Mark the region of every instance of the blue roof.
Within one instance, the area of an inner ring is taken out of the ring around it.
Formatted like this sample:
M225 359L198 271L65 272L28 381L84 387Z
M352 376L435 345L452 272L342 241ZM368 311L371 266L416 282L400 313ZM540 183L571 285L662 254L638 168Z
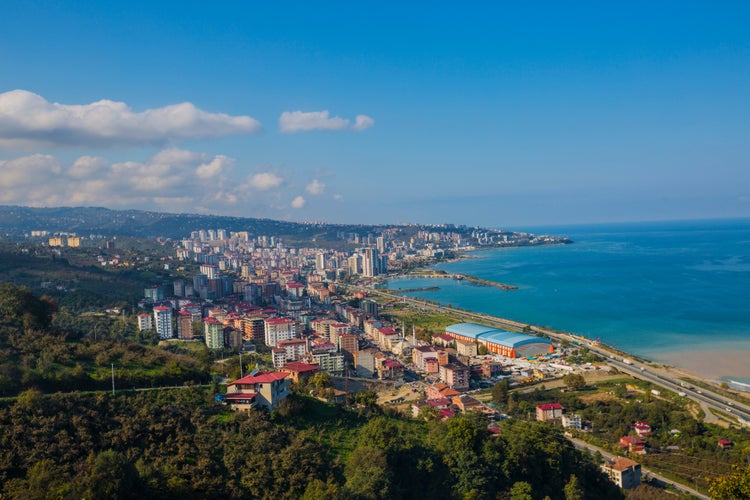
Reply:
M498 330L487 326L474 323L460 323L445 327L445 331L459 335L476 339L479 335Z
M551 344L550 340L545 338L533 336L497 329L482 325L473 323L460 323L446 327L446 331L456 334L508 347L513 348L528 344L537 343Z

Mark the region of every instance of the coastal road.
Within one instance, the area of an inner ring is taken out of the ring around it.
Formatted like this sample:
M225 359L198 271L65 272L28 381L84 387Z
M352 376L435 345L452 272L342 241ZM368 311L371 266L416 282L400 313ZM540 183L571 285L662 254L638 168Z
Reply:
M681 492L686 493L702 500L709 500L710 497L694 489L665 477L645 467L641 466L642 476L647 475L660 483L660 486L670 486ZM607 459L612 459L615 455L603 449L576 438L569 437L568 439L573 443L576 448L588 450L592 452L598 452Z
M550 330L520 322L465 310L419 299L399 295L381 289L358 287L362 291L378 295L423 310L448 313L467 321L477 321L491 326L519 331L528 330L548 336L555 340L573 342L586 347L591 351L607 359L608 363L621 371L672 391L685 393L688 398L728 415L734 416L741 425L750 425L750 408L738 401L705 388L697 388L676 378L667 369L659 369L634 359L627 358L627 354L617 351L607 349L589 339L571 334ZM629 359L625 363L622 359Z

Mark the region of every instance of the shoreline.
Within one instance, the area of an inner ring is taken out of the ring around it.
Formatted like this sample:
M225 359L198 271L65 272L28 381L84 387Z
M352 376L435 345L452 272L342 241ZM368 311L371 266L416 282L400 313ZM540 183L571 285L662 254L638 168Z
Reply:
M596 344L616 354L634 358L655 365L662 364L665 369L679 372L681 376L697 378L716 387L726 384L733 390L743 394L750 394L750 365L747 361L747 355L750 351L750 339L746 343L745 349L737 349L737 342L724 341L695 345L688 349L665 351L654 350L640 354L635 354L605 342L599 342L576 333L541 327L530 323L513 320L449 305L449 310L451 309L485 317L487 321L511 326L520 331L525 327L542 334L573 338L584 344ZM433 269L436 265L473 258L462 253L453 258L427 264L416 269L442 272L447 277L452 277L451 273ZM399 273L384 280L426 278L438 276L422 276L411 274L412 270L408 273ZM435 301L414 297L409 298L427 303ZM730 344L724 348L716 347L722 344ZM397 291L385 290L392 293Z

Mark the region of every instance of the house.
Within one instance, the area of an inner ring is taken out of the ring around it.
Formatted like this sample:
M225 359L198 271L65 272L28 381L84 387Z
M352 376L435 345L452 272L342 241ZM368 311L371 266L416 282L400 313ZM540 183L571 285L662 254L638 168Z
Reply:
M549 403L547 404L541 404L536 407L536 420L542 422L553 421L557 421L561 420L564 408L558 403Z
M641 465L635 461L622 457L616 457L611 460L606 461L600 468L615 484L624 489L628 489L635 488L640 485L641 479Z
M454 339L448 335L443 333L441 334L436 334L432 335L431 339L433 344L440 345L444 347L450 346Z
M642 437L636 436L624 436L620 438L618 445L619 446L627 450L629 453L642 454L646 453L645 450L645 442Z
M634 425L634 429L637 435L640 436L647 436L651 434L652 430L650 426L650 425L645 422L636 422Z
M569 415L561 415L561 422L563 427L572 429L581 430L583 427L581 416L577 414Z
M428 400L444 398L451 398L460 394L460 393L447 385L442 383L437 383L430 386L426 389L426 395Z
M291 381L296 383L304 382L320 369L318 365L309 364L297 361L292 361L285 364L285 366L278 371L288 374Z
M397 379L403 377L404 370L404 366L396 360L392 359L386 359L382 364L379 369L379 377L382 379Z
M227 392L224 396L223 402L229 403L234 410L247 410L260 406L272 411L279 402L289 395L287 373L277 372L258 372L241 378L227 385Z
M449 364L439 366L439 375L441 380L446 384L452 388L459 391L469 389L470 372L468 367L462 364L456 363L447 363Z
M478 353L477 343L472 341L457 339L456 342L456 348L457 354L461 356L472 357L476 357Z
M726 439L721 439L717 441L718 446L723 450L730 449L733 447L733 442L730 441Z
M467 395L461 395L457 396L454 396L452 401L455 406L464 413L470 410L482 410L483 406L481 402L475 398L471 396Z

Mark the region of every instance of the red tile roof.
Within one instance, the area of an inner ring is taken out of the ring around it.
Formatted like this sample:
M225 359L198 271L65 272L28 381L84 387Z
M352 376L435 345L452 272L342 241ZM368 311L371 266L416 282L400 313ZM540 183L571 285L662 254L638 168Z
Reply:
M279 372L260 372L254 375L248 375L232 382L227 385L250 385L258 383L270 383L276 381L282 380L288 376L288 374Z
M554 410L562 410L563 408L561 404L557 403L549 403L547 404L542 404L537 406L537 408L543 410L543 411Z
M317 371L319 367L318 365L313 365L297 361L293 361L286 364L283 368L284 371L302 373L306 372Z
M283 317L278 317L274 318L268 318L264 320L267 323L272 325L291 324L296 322L293 318Z

